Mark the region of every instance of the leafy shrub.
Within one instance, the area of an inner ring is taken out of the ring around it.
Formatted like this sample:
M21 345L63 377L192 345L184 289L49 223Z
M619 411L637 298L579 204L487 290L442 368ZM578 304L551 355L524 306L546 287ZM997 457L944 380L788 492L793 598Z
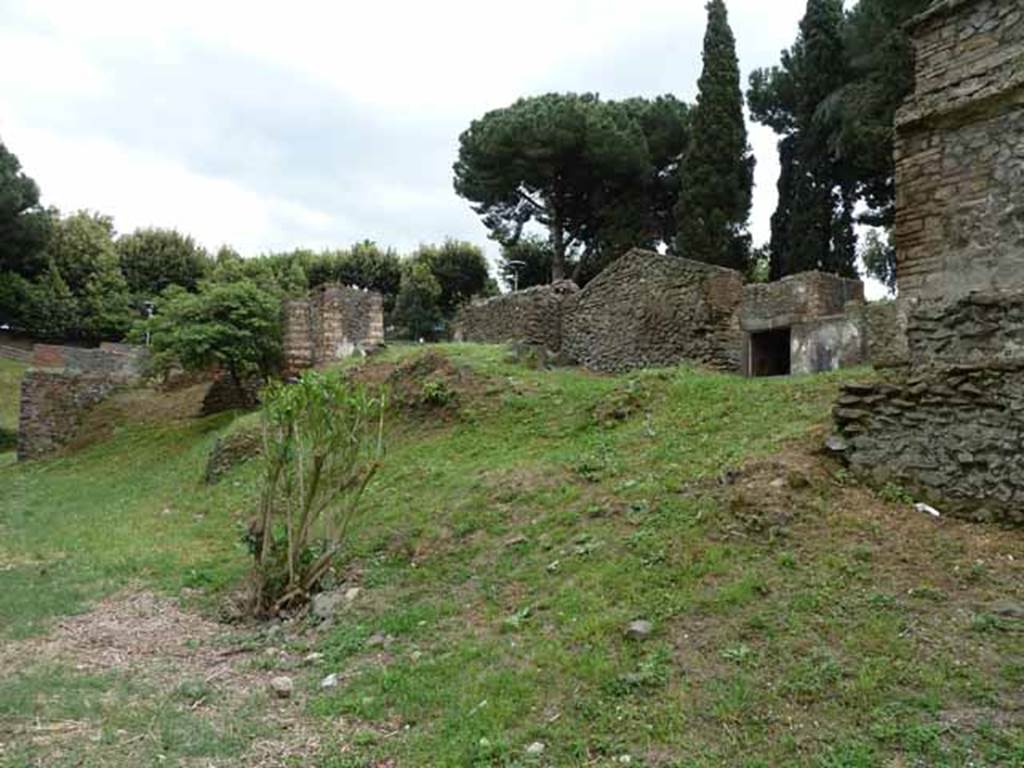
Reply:
M224 370L238 390L245 392L248 381L255 376L266 379L277 369L282 352L281 306L279 297L250 280L242 279L232 283L203 282L196 293L190 293L174 285L162 294L155 316L137 324L131 337L139 343L149 335L153 372L164 373L179 365L187 371L205 371L216 365Z
M302 606L318 588L344 545L351 524L358 512L360 499L383 459L383 422L385 403L383 394L372 396L367 389L335 374L306 372L295 385L274 384L265 392L262 411L264 478L258 518L250 526L248 541L255 559L253 609L259 615L272 615Z

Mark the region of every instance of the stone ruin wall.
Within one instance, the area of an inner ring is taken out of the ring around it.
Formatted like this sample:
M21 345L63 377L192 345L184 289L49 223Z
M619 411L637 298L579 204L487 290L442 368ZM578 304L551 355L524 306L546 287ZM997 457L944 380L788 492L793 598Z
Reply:
M563 322L562 356L567 360L600 372L618 372L643 367L667 366L689 361L723 371L739 371L742 342L738 313L744 290L743 277L738 272L681 258L637 249L628 253L605 270L578 293L567 298Z
M750 334L776 328L792 328L791 358L794 373L813 373L901 355L898 327L901 315L891 309L896 303L864 304L863 283L815 271L794 275L775 283L746 285L738 272L667 255L637 249L626 254L580 291L572 282L533 288L473 303L460 309L455 328L455 340L489 343L515 342L542 347L566 364L579 364L596 371L615 372L650 366L668 366L687 360L719 370L749 374Z
M552 353L560 352L562 345L562 332L564 300L580 290L572 281L564 280L551 285L539 286L471 303L460 309L455 324L454 336L456 341L487 343L519 342L531 346L536 346Z
M991 0L945 0L911 24L917 52L917 87L897 118L897 275L902 297L894 312L905 330L904 367L892 370L884 383L845 386L835 412L840 450L854 472L879 484L899 483L942 511L973 519L1024 522L1024 303L1024 8L1020 3Z
M746 334L741 369L747 376L752 374L750 334L784 328L790 328L790 365L792 374L817 373L860 364L868 358L864 303L864 287L862 282L816 271L809 271L785 277L776 282L746 285L740 312L740 326Z
M333 362L360 352L367 352L384 344L383 298L379 293L337 285L326 285L315 289L306 298L285 301L283 308L284 323L283 340L285 376L294 376L304 370Z
M1006 0L945 0L912 24L916 56L916 91L897 115L896 167L897 213L894 237L898 255L898 280L901 297L948 300L975 290L1024 288L1024 100L1024 5Z
M854 472L878 484L897 483L946 512L973 519L1024 522L1024 355L1020 351L1024 336L1024 293L1008 301L1004 295L975 294L951 303L937 305L909 314L907 329L910 365L881 383L846 385L834 413L838 433L847 444L845 457Z
M747 331L768 330L774 327L793 325L825 317L830 317L843 314L849 302L864 303L864 286L860 280L842 278L826 273L811 271L788 276L772 283L754 283L745 286L741 316L742 324Z
M135 383L139 380L145 352L142 348L118 344L104 344L94 349L39 344L34 347L31 367L22 379L17 454L19 460L39 458L55 451L70 442L77 431L84 413L119 388Z

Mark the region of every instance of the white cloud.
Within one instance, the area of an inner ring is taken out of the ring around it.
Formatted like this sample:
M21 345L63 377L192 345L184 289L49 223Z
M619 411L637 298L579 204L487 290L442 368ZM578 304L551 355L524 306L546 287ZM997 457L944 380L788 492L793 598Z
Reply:
M423 2L235 2L204 0L152 3L133 0L0 0L0 68L19 75L0 80L0 134L43 189L45 201L65 209L88 207L111 213L122 231L141 225L177 226L212 247L228 241L247 254L284 247L342 245L367 236L403 249L448 235L485 243L485 230L452 190L450 175L459 133L472 118L523 95L548 91L597 91L608 97L671 92L691 101L700 71L705 17L704 0L522 0L515 4L461 0ZM779 52L792 42L806 0L729 0L743 72L777 63ZM752 227L756 242L768 239L778 168L774 135L754 125L749 136L758 160Z

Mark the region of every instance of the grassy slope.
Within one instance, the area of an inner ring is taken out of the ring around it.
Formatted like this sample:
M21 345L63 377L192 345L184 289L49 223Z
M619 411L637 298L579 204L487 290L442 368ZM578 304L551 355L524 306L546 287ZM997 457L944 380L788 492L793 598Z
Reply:
M842 475L801 475L783 495L768 485L784 468L723 488L719 476L804 438L826 419L838 377L750 381L683 370L601 378L576 371L535 372L505 364L498 349L461 346L448 352L486 378L457 420L396 419L387 466L368 496L367 513L345 568L364 593L318 642L324 661L299 679L310 713L345 734L346 750L320 756L321 764L338 768L395 759L398 765L519 765L533 740L548 745L541 762L554 765L610 765L629 754L633 765L715 766L1015 765L1024 761L1024 733L1001 713L1019 708L1024 671L1020 627L985 610L992 599L1021 592L1024 539L1020 534L917 517L846 487ZM196 484L221 419L174 425L124 428L108 442L68 458L0 471L0 633L20 637L122 585L140 583L175 593L186 586L217 595L245 571L236 533L256 491L256 467L244 466L212 491ZM0 683L0 700L32 701L33 685L48 696L33 715L56 718L76 688L64 674L58 687L28 675ZM654 623L654 634L642 643L624 638L623 627L641 617ZM315 682L330 670L343 673L343 685L321 694ZM0 737L4 720L27 714L0 705ZM101 764L118 764L113 746ZM624 410L626 419L594 417Z
M18 423L20 391L20 380L27 366L22 363L4 358L0 358L0 466L9 462L4 452L13 451L15 446Z

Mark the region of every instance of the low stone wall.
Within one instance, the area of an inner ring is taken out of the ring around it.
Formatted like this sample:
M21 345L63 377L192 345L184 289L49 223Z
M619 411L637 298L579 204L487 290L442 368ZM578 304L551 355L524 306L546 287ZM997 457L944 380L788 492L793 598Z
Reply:
M1024 453L1021 449L1024 432L1024 361L969 366L949 366L874 385L846 385L834 413L839 434L845 442L845 455L852 471L878 485L897 483L946 513L974 519L1024 523Z
M34 345L31 360L32 366L37 369L56 370L71 374L119 377L133 377L138 375L145 355L145 349L134 345L103 343L97 348L90 348L41 344Z
M293 376L306 369L322 365L381 346L384 342L383 299L379 293L337 285L326 285L313 290L307 298L285 301L283 308L284 323L283 344L286 375Z
M456 319L454 335L456 341L487 343L499 343L518 342L532 346L537 346L553 353L559 353L562 345L563 305L565 298L578 292L579 288L573 282L565 280L551 285L539 286L475 302L461 308Z
M34 347L31 368L22 379L17 453L19 460L38 458L59 449L73 438L84 414L90 407L105 399L114 390L139 380L145 349L127 345L105 344L95 349L40 344Z
M743 337L739 326L738 313L743 297L743 277L738 272L681 258L637 249L630 252L608 267L582 290L566 299L563 317L562 357L596 371L617 372L643 367L668 366L688 361L725 371L739 371Z
M939 363L964 364L984 364L991 361L1024 360L1024 292L988 292L971 294L955 302L924 302L911 314L906 326L909 354L912 362L918 366Z

